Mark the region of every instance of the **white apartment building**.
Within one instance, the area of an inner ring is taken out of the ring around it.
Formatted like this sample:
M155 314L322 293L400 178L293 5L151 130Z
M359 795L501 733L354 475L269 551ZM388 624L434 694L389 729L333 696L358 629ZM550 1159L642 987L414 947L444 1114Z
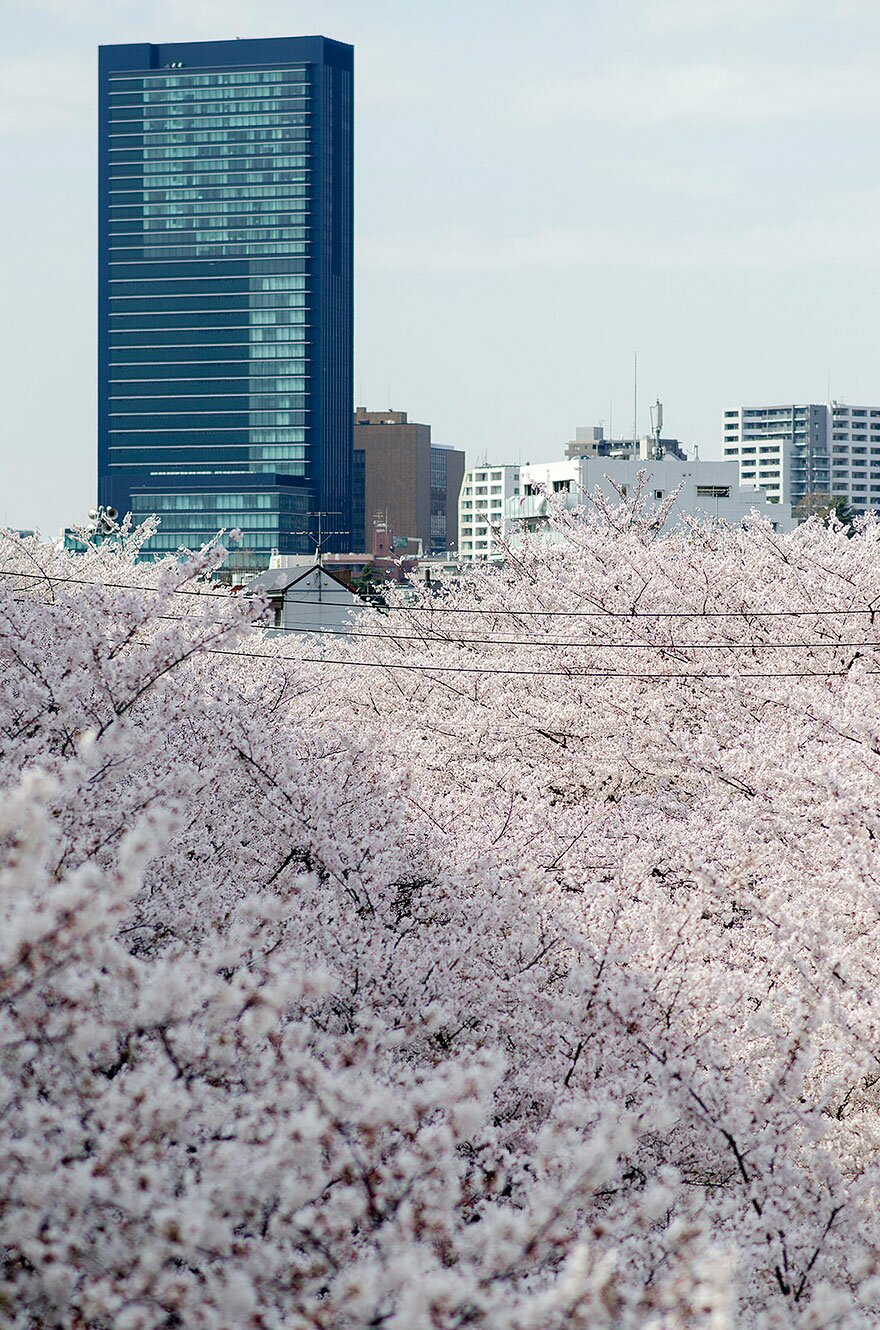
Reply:
M521 467L507 464L479 466L465 471L459 498L458 524L459 540L459 554L462 562L484 560L497 554L503 528L506 501L519 492Z
M797 404L752 408L740 407L723 412L723 457L737 461L741 482L759 485L771 500L795 506L808 493L828 493L846 499L854 510L880 509L880 407L854 406L833 402L826 404Z
M755 512L769 519L777 531L790 531L796 524L788 504L772 503L760 487L741 485L735 461L708 461L681 458L667 454L660 459L624 458L586 456L553 463L520 467L520 492L505 504L504 538L509 539L526 530L541 530L546 524L552 495L561 496L565 508L589 507L589 497L597 488L613 503L621 502L615 485L625 498L634 494L643 474L648 477L643 493L645 503L658 505L676 493L664 529L673 528L684 516L738 526Z

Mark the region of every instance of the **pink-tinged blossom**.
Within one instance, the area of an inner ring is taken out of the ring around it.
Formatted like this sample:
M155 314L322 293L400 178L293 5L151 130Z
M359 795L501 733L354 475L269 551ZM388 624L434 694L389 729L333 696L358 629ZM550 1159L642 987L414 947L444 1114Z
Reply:
M508 564L360 618L353 639L267 635L260 606L208 580L223 552L154 565L134 563L140 534L73 559L36 542L3 538L0 596L0 1322L17 1330L367 1330L865 1330L878 1324L880 1088L880 736L876 606L880 592L880 527L866 521L851 539L813 519L792 534L696 526L659 538L656 515L598 499L592 513L551 512L558 542L512 549Z

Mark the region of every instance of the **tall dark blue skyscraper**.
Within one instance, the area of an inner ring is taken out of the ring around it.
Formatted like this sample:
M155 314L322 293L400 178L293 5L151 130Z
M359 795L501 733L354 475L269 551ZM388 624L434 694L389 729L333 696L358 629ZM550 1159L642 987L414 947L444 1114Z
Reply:
M241 562L265 563L270 551L308 549L309 511L333 511L334 548L350 548L352 489L352 301L353 49L322 36L162 45L140 44L100 48L99 149L99 501L140 518L156 513L162 524L148 551L196 547L223 527L243 530Z

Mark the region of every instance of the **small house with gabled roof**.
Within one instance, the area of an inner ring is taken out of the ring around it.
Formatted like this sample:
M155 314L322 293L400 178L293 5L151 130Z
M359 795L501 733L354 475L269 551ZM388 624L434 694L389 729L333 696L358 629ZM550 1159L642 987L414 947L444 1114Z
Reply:
M320 563L306 562L267 570L249 582L246 588L247 594L266 596L270 610L269 626L277 630L293 632L344 632L352 627L356 619L368 604Z

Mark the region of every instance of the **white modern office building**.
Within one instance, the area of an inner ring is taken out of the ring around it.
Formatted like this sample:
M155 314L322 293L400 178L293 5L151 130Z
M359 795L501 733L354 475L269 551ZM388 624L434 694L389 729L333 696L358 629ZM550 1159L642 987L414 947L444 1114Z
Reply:
M807 494L828 494L845 499L856 512L880 508L880 407L854 406L833 402L826 404L796 404L761 407L739 407L723 412L723 457L737 461L741 483L761 486L770 500L790 505L794 509Z

